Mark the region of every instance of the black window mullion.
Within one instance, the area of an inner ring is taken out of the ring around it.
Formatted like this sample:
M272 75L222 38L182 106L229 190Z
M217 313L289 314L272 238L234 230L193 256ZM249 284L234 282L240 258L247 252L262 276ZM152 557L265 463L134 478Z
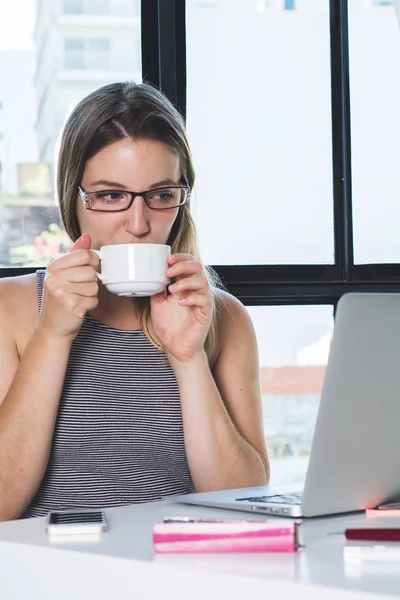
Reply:
M178 109L185 118L186 114L186 47L185 0L142 0L142 19L141 23L142 29L142 73L143 81L151 83L161 90Z
M315 305L330 304L335 305L342 295L348 293L400 293L400 281L390 281L384 282L375 280L368 282L330 282L322 283L314 282L298 283L294 282L280 283L265 283L261 285L246 284L242 286L238 283L225 286L227 290L245 305L250 306L306 305Z
M349 292L368 293L381 292L400 293L400 265L376 265L374 270L370 264L359 268L359 277L350 281L341 281L336 267L331 265L221 265L213 267L221 279L223 286L246 305L274 305L335 304L342 295Z
M400 282L400 263L378 263L376 264L358 264L354 266L355 276L355 281L365 282L376 281L387 283L388 282Z
M46 268L41 266L35 267L0 267L0 278L11 277L30 274L35 273L37 269L41 269Z
M151 83L156 87L160 89L159 38L159 11L158 0L141 0L141 39L142 61L142 80Z
M160 76L160 88L175 106L177 105L177 88L176 65L175 12L175 0L158 0L159 16L159 54Z
M334 236L335 264L339 267L340 276L343 281L350 281L354 275L354 257L353 234L351 170L351 139L350 106L349 59L348 22L347 0L330 0L331 71L332 144L333 180L334 202Z
M186 0L175 0L175 42L176 54L175 58L176 62L176 82L177 88L176 99L176 105L185 120L186 119L187 109L187 71L186 48Z

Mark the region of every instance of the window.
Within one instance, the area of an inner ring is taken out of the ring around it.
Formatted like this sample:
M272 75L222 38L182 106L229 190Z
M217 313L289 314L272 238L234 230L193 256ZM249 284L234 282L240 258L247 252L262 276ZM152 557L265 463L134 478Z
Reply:
M2 167L0 181L0 276L18 272L19 267L27 269L46 265L67 249L70 242L60 223L54 190L55 170L59 133L67 115L82 97L101 85L119 78L141 80L140 52L141 34L139 23L131 18L140 14L140 0L120 0L112 2L101 0L42 0L35 2L28 0L22 12L9 10L9 4L0 2L0 100L3 106L0 112L0 160ZM84 26L74 24L75 20L57 19L66 15L85 15ZM94 15L108 14L112 17L109 26L106 19L98 20Z
M94 38L86 40L86 46L85 50L86 54L86 68L91 69L108 69L110 66L110 39L98 39Z
M287 10L294 10L295 8L295 0L284 0L284 9Z
M281 3L278 9L263 14L255 10L257 4L246 0L220 0L217 12L206 10L203 6L191 3L187 6L187 125L197 170L194 200L195 215L205 261L212 264L309 264L333 262L332 160L329 19L329 0L310 3L304 14L297 10L289 21ZM305 31L310 32L304 44Z
M81 69L85 68L84 56L85 48L85 40L77 38L64 39L65 53L65 57L64 64L65 68L72 69Z
M79 38L68 38L64 40L65 46L65 59L64 64L66 69L109 69L110 65L110 40L98 38L85 39Z
M260 362L261 386L264 428L271 464L272 484L295 482L306 472L328 355L333 326L333 312L331 306L313 306L269 307L251 306L248 310L254 325L258 342Z
M105 14L110 13L109 0L64 0L64 14Z
M69 14L79 14L83 13L83 4L84 4L83 0L64 0L64 13Z
M359 2L350 2L349 8L350 64L352 167L352 183L355 263L398 263L400 259L400 238L399 234L400 214L400 189L399 168L400 138L398 134L400 127L400 82L397 76L400 51L400 31L394 11L376 11L373 6L366 6Z
M260 314L259 337L265 431L273 467L272 476L287 481L303 475L324 373L324 364L296 364L281 352L281 338L292 342L314 326L303 315L325 311L326 329L299 350L304 360L323 348L326 357L330 341L331 305L346 291L400 291L398 263L391 269L385 265L373 266L382 254L368 232L377 228L393 234L393 261L399 262L400 251L399 236L395 234L400 217L394 198L399 196L396 160L400 151L395 134L399 101L394 60L400 53L400 34L393 11L376 11L372 4L361 0L348 3L350 26L350 90L347 46L341 35L347 36L347 2L335 3L255 2L219 0L218 11L205 11L194 3L187 4L187 123L197 170L197 180L194 207L203 256L208 263L215 264L228 289L247 304L251 315ZM364 247L369 249L367 266L354 264L353 233L356 257L364 222ZM377 164L381 168L375 189L371 188ZM304 420L291 420L294 408L304 415ZM276 335L271 335L271 320L277 325ZM312 377L308 383L301 378L306 371ZM384 177L391 174L391 182L385 188ZM264 360L265 347L270 350L269 360ZM288 385L297 380L297 393ZM300 437L284 436L290 430ZM293 10L290 20L284 10ZM392 63L383 57L393 56Z

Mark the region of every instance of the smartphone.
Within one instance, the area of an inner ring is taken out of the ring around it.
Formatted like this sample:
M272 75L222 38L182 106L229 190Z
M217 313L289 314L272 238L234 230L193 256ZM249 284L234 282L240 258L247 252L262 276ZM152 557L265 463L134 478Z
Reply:
M87 535L98 534L107 531L107 523L104 511L100 510L74 509L62 511L52 511L47 514L45 525L45 531L50 535Z

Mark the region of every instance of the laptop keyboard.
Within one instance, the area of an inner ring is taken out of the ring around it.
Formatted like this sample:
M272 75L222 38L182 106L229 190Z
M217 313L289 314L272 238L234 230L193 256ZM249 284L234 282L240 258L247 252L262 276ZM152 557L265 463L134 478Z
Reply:
M283 494L267 496L258 496L242 498L237 498L236 501L250 502L254 502L270 504L281 504L300 505L302 500L302 492L297 493Z

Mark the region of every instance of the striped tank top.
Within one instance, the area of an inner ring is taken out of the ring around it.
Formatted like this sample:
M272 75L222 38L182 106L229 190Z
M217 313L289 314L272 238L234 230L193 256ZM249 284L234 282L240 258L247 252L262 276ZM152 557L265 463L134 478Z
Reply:
M163 354L150 343L142 330L127 331L111 328L86 315L80 331L72 344L57 416L49 460L41 485L22 517L42 516L52 509L111 507L158 500L167 495L194 492L185 452L182 417L178 387L174 373ZM45 271L38 271L38 301L41 308Z

